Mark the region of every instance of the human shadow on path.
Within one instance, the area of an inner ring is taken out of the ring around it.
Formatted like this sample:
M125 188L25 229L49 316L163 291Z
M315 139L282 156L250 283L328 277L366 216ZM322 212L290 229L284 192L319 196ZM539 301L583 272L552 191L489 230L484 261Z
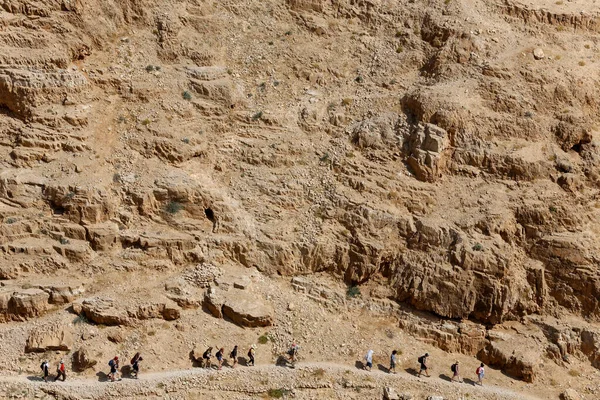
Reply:
M452 381L452 378L445 374L440 374L439 377L440 378L443 380L450 382Z
M410 374L414 376L418 376L418 371L414 368L406 368L405 371Z
M478 383L473 380L468 378L464 378L463 381L465 383L470 384L474 386Z
M355 363L355 367L358 369L363 369L365 368L365 364L361 361L356 361Z
M98 376L98 381L101 382L107 382L109 381L109 377L108 376L105 372L101 371L100 371L96 373L97 378Z
M43 381L43 378L39 376L35 376L36 375L32 376L27 376L27 380L36 382ZM48 380L49 382L52 381L53 377L52 379L51 376L48 376Z
M276 365L282 367L290 367L291 369L291 364L288 359L288 358L283 355L281 355L277 358L276 363Z
M382 364L377 364L378 370L384 372L389 373L389 369Z

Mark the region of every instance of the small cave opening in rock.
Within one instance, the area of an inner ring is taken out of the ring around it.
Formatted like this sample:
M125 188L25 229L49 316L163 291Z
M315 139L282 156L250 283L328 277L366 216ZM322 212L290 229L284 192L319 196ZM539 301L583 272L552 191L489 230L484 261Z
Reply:
M585 144L580 141L571 147L571 151L572 150L580 154L583 149L583 145Z
M214 211L210 208L205 208L205 214L207 218L208 219L212 222L214 223L215 221L215 216Z

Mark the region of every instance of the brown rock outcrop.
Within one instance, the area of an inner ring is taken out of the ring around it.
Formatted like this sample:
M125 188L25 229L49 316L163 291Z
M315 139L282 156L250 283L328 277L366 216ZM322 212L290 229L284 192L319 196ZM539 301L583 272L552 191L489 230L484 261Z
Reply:
M52 326L43 326L31 331L26 343L25 352L44 352L50 350L70 351L74 342L74 333L69 327L54 325Z
M50 309L49 301L50 295L42 290L33 288L29 289L21 289L17 290L6 288L0 292L0 314L4 320L11 320L22 321L29 318L41 316Z
M237 325L247 327L252 327L269 326L273 324L274 311L271 305L267 302L259 298L252 292L238 289L232 289L225 291L211 287L207 293L204 300L204 304L213 316L220 318L228 318Z
M137 310L129 313L131 317L139 319L161 318L169 321L179 319L181 314L180 309L177 305L173 304L163 303L153 303L155 304L143 305L139 306Z
M77 312L82 314L88 319L97 324L112 326L110 325L127 325L131 322L128 314L125 310L117 308L117 306L113 300L110 299L94 298L84 300L73 309Z
M92 367L97 364L97 360L92 359L89 351L84 347L74 352L72 357L73 367L74 370L80 372Z
M541 350L537 348L540 346L535 340L523 340L523 338L518 339L512 335L504 333L500 334L495 334L488 343L477 355L478 359L485 363L499 368L508 374L516 378L524 380L526 382L533 382L539 370L541 361ZM518 340L520 346L515 346Z

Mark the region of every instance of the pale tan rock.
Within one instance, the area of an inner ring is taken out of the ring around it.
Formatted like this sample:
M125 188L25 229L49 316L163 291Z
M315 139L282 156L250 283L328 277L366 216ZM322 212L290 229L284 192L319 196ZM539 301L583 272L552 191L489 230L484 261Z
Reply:
M111 299L92 298L90 299L85 299L81 304L81 312L91 321L97 324L106 325L127 325L131 322L127 312L123 309L119 309L117 304Z
M90 352L87 348L83 347L73 353L72 357L73 367L74 370L80 372L93 367L97 364L97 360L92 359Z
M11 297L9 303L9 314L11 314L13 319L25 319L42 315L50 308L48 301L50 296L41 289L24 289L14 292Z
M212 288L205 297L204 304L214 317L221 318L227 317L236 324L240 326L250 327L269 326L273 324L273 319L274 311L271 305L254 294L248 291L237 289L233 289L226 291Z
M70 351L74 343L74 333L69 327L61 327L57 325L52 325L50 326L42 326L30 332L25 348L25 352L43 352L51 350Z
M562 394L561 392L560 399L563 400L581 400L582 398L580 394L574 389L570 388L567 388Z

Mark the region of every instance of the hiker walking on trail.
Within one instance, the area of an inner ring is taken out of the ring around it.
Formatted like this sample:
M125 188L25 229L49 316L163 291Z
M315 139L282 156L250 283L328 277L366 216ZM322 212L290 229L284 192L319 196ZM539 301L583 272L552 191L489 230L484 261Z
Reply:
M235 345L233 349L230 354L230 358L232 359L232 368L235 368L236 364L237 366L238 358L238 345Z
M224 352L224 348L221 348L216 354L215 356L218 362L218 370L221 370L222 368L223 358Z
M288 351L287 353L290 361L292 364L292 365L297 361L297 357L299 348L299 346L294 342L291 347Z
M109 379L113 382L117 379L119 364L119 360L118 356L115 356L114 358L110 360L108 364L110 368Z
M429 377L427 362L429 355L430 354L426 353L424 355L418 358L418 361L420 365L420 369L418 375L418 377L421 377L421 374L424 372L427 377Z
M203 357L204 363L204 367L206 368L210 368L211 366L212 351L213 347L209 347L203 354L202 359Z
M484 365L482 362L479 367L476 370L476 374L478 378L478 382L482 387L483 385L483 379L485 375Z
M131 360L132 374L132 376L136 379L138 379L139 373L139 364L143 359L140 353L138 351Z
M453 376L451 380L453 382L455 381L462 382L461 378L460 380L459 365L459 361L456 361L451 367L451 371L453 372Z
M395 374L396 372L395 367L396 369L397 355L397 350L393 350L391 355L390 358L390 366L388 371L389 373L393 373Z
M59 380L60 377L62 377L62 381L65 381L66 379L66 367L63 361L64 360L61 360L57 367L57 375L55 379L54 380L55 382Z
M43 374L43 379L46 383L48 381L49 371L49 364L47 360L46 360L42 362L41 367Z
M247 362L247 366L255 366L255 351L256 345L254 344L252 344L247 354L249 361Z
M369 350L364 358L366 363L365 368L363 369L370 371L371 371L372 367L373 359L373 355L374 351L373 350Z

